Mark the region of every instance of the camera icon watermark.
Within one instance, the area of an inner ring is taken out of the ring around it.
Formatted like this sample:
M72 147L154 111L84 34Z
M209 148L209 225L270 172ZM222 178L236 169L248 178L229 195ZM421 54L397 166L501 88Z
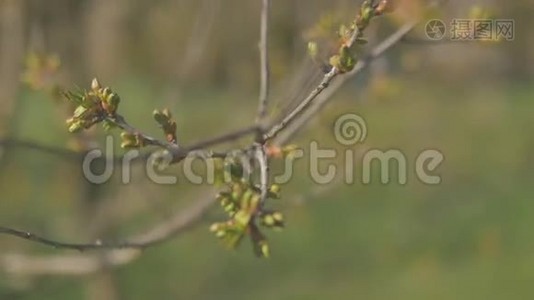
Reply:
M424 29L426 37L430 40L437 41L443 40L447 35L447 28L449 28L449 41L513 41L515 37L515 21L512 19L462 19L456 18L451 20L448 27L444 21L439 19L432 19L427 22Z

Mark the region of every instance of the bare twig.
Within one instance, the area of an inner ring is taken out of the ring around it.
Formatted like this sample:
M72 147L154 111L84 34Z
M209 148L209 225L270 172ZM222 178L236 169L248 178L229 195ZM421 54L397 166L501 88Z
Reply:
M275 137L283 130L294 121L296 117L297 117L308 108L313 101L323 90L327 88L331 81L339 74L339 70L334 67L326 74L320 84L294 109L286 116L285 116L281 122L274 125L271 128L264 136L264 140L270 140Z
M24 140L13 138L7 138L3 139L0 139L0 147L9 147L24 148L34 150L68 159L81 159L88 153L86 152L95 149L89 149L81 151L77 151L60 147L49 146L33 141ZM243 128L211 138L197 142L189 146L174 150L173 149L175 156L183 158L193 151L201 150L210 147L234 141L257 132L258 127L256 125ZM124 129L132 133L139 133L138 131L119 117L116 121L123 126ZM154 140L154 144L164 148L168 146L176 147L176 145L167 144L147 135L143 135L144 138ZM143 161L153 153L151 152L133 161ZM122 156L117 156L113 158L113 162L120 163L122 160ZM221 156L216 154L215 156Z
M284 90L287 90L285 94L277 100L278 111L276 113L280 116L284 116L290 112L317 84L322 78L324 76L324 72L316 65L318 64L314 62L307 56L306 59L302 62L298 72L296 72L292 83Z
M232 132L220 135L212 138L197 142L189 146L183 148L183 151L188 152L195 150L203 149L217 145L234 141L243 137L249 135L256 133L259 128L255 125L236 130Z
M186 80L199 66L212 38L212 32L217 20L218 13L223 5L221 1L203 0L188 39L186 48L182 59L178 60L171 78L171 87L168 94L166 102L173 106L179 99Z
M329 72L324 75L323 79L317 87L294 109L281 120L280 123L274 124L270 129L264 136L264 140L270 140L275 137L289 125L310 106L315 99L326 89L334 78L341 74L340 70L334 66L333 66ZM361 33L361 32L358 26L355 26L351 35L345 46L350 49L354 44Z
M258 112L256 122L259 125L267 113L268 98L269 94L270 76L269 58L268 51L268 38L269 28L270 6L270 0L262 0L262 4L260 32L260 41L259 45L260 53L260 90Z
M332 84L330 88L317 99L315 104L297 120L296 120L292 126L287 127L285 131L277 138L275 139L274 144L280 145L284 144L288 141L313 117L326 105L336 91L349 79L359 74L375 59L381 56L388 50L401 41L403 37L407 34L417 25L418 21L413 21L404 25L370 51L367 57L359 61L353 70Z
M178 148L177 144L166 142L142 133L137 129L132 126L127 122L123 116L116 114L115 116L111 116L107 117L107 120L113 123L120 128L132 134L135 134L141 136L145 143L161 147L171 151Z
M159 244L168 240L192 226L195 222L199 221L212 204L215 202L214 197L206 197L196 202L190 207L181 211L169 220L157 225L143 233L133 237L128 241L124 242L112 243L98 241L90 243L67 243L43 237L33 233L4 227L0 227L0 234L10 235L55 248L68 249L80 251L91 250L136 249L141 250Z
M264 144L257 143L255 146L255 156L259 166L260 176L260 209L261 209L267 197L268 192L269 178L269 174L268 159Z
M12 147L25 148L38 151L49 154L63 157L68 159L70 158L79 159L83 154L80 152L64 148L44 145L37 142L25 140L21 140L12 138L8 138L0 140L0 147Z
M307 111L312 104L323 92L337 76L344 73L337 66L332 66L331 70L325 74L322 80L316 88L289 113L283 117L281 121L272 125L268 132L264 136L264 140L271 140L293 123L297 118ZM357 41L370 19L368 15L366 17L363 11L361 14L357 15L350 37L342 46L350 49ZM396 38L397 34L393 34L393 38L386 40L383 44L379 45L375 51L379 55L393 45L399 42L405 35L418 23L414 21L399 30L400 33L398 38ZM377 3L372 0L370 6L380 15L387 9L386 6L391 5L384 1ZM353 75L360 72L368 63L369 59L365 61L360 60L357 65L348 73ZM432 7L439 4L442 1L437 1L429 6ZM338 83L336 88L331 90L336 91L342 84ZM342 81L344 81L350 76L344 76ZM364 10L365 1L362 5L362 10ZM406 33L401 32L405 29L407 29ZM329 98L332 93L330 91L330 95L325 98Z
M136 243L129 243L131 242L116 244L103 244L99 242L78 244L76 243L67 243L58 241L43 237L39 235L33 233L0 226L0 234L10 235L56 248L69 249L81 251L87 250L117 248L117 249L128 248L142 248L143 246Z
M260 41L259 45L260 53L260 87L258 111L256 121L258 128L254 150L255 157L259 166L260 176L260 211L267 197L268 189L269 172L268 167L268 159L265 147L265 139L263 138L264 132L261 124L267 113L268 102L270 82L270 69L268 45L269 21L271 0L262 0L262 6L260 26Z
M210 40L211 35L210 34L215 23L217 14L222 4L222 1L203 0L201 6L200 11L197 16L192 31L191 31L183 59L179 66L179 72L177 76L177 83L180 85L197 65L200 62Z

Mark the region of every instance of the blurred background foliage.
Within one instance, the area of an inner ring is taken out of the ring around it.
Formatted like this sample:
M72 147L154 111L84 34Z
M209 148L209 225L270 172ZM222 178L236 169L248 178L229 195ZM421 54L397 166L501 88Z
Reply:
M434 16L447 21L466 17L475 3L491 9L496 17L515 20L515 41L498 43L442 42L403 42L337 93L332 103L294 141L305 149L311 140L319 140L321 148L347 149L336 143L331 130L337 115L353 111L366 119L370 134L362 148L401 149L408 159L408 166L414 166L419 151L438 148L446 157L438 171L444 181L435 187L422 184L411 169L406 186L378 183L379 173L371 184L318 186L311 180L305 159L297 163L297 175L283 187L280 205L289 226L281 233L269 233L273 255L268 261L255 258L246 244L236 251L225 251L207 230L210 223L221 218L216 208L204 218L200 225L167 243L147 250L139 259L126 266L86 276L46 276L16 275L0 269L0 299L13 299L317 299L353 298L362 299L528 299L534 297L534 238L530 230L534 224L534 158L533 111L534 40L531 35L533 4L528 0L451 1ZM104 136L100 129L77 139L67 133L64 123L67 107L44 93L33 91L21 82L27 53L55 54L61 61L61 70L53 79L68 87L86 87L95 75L122 96L121 111L136 126L158 135L150 115L154 108L169 107L176 116L180 141L187 144L250 124L254 119L259 82L258 51L260 1L232 0L195 1L69 0L0 0L0 135L65 148L78 147L80 142L103 143ZM178 185L160 187L146 179L141 168L135 170L132 184L121 185L118 173L110 183L98 186L86 183L78 161L18 147L2 147L0 159L0 223L63 240L81 242L100 238L118 240L161 220L207 194L206 188L187 184L182 175ZM276 117L288 103L303 97L321 75L319 67L306 58L306 34L326 13L350 21L360 1L273 0L270 45L273 78L272 113ZM367 33L371 47L422 6L419 1L403 0L397 13L374 23ZM64 252L5 236L0 238L0 263L11 253L45 256ZM424 39L421 27L409 37ZM362 171L358 158L353 169Z

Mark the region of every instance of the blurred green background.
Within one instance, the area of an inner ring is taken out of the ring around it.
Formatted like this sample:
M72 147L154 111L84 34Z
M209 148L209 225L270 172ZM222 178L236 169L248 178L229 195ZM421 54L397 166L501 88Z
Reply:
M0 299L292 299L532 299L534 295L534 238L529 230L534 224L534 121L531 115L534 111L534 40L531 35L533 4L528 1L452 1L433 15L448 22L453 18L466 18L475 3L494 11L496 17L515 20L515 41L491 42L429 42L420 28L360 76L350 80L327 106L293 142L306 149L312 140L319 141L320 147L348 150L334 140L333 125L338 116L351 111L365 118L370 133L361 148L399 149L406 155L410 169L407 185L381 184L377 173L371 185L360 184L361 160L355 159L356 183L319 186L311 180L305 160L297 162L295 176L284 188L277 206L286 214L287 228L281 232L268 232L273 254L269 260L256 259L247 240L235 251L226 251L208 230L210 223L225 218L216 206L194 228L166 243L150 248L130 264L89 275L48 275L14 272L7 267L14 254L45 258L79 253L54 249L8 236L0 236ZM169 107L176 116L180 141L185 145L253 123L259 86L258 42L260 1L232 0L221 1L41 0L0 0L0 133L3 139L13 138L61 148L72 148L81 143L65 129L66 107L41 91L33 91L20 81L28 52L55 54L62 60L60 72L43 77L68 87L86 87L95 75L121 95L121 112L135 125L154 135L160 134L151 117L152 109ZM117 173L113 181L100 186L88 184L82 175L80 161L21 147L7 146L0 149L0 225L26 230L65 241L120 240L153 225L209 194L209 188L188 184L182 176L178 185L160 186L150 182L138 167L131 184L123 185ZM350 21L361 1L273 0L270 45L273 83L271 117L279 116L284 107L305 96L320 76L320 68L306 57L306 32L328 13ZM369 49L422 6L424 2L403 0L394 15L377 20L368 31ZM443 183L431 186L418 181L414 171L416 156L425 149L438 149L446 158L437 171ZM103 144L104 132L99 127L83 137L89 143Z

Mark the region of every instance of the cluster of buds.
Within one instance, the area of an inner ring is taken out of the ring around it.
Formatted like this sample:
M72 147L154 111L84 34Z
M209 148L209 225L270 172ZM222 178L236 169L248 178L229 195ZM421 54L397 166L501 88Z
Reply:
M210 228L210 231L215 233L216 237L222 241L224 245L230 248L234 248L237 247L242 239L246 230L246 226L244 226L236 222L232 219L225 222L221 222L212 224Z
M245 176L245 169L243 164L239 163L238 157L227 157L224 159L218 158L214 158L213 161L215 169L215 182L217 186L222 186L230 182L238 182L244 180Z
M373 17L380 16L386 13L389 13L393 11L393 6L391 0L387 0L375 1L366 0L361 5L359 13L356 18L355 24L358 29L362 31L368 26L370 22Z
M144 147L147 143L147 142L144 137L140 134L136 134L125 131L121 133L121 140L122 140L121 144L121 148L126 149L139 148Z
M367 42L364 38L362 34L365 28L369 25L372 18L393 11L393 6L390 1L386 0L378 1L365 0L362 4L354 21L348 26L341 24L337 32L339 40L335 50L329 58L328 63L330 67L335 67L339 73L343 73L350 72L355 66L358 60L359 52L361 50L358 46ZM308 52L313 58L320 52L318 44L312 41L308 43Z
M260 216L261 225L262 225L268 228L278 229L282 229L284 226L284 219L283 214L277 211L264 211L260 213L259 218Z
M165 135L166 140L170 143L176 143L177 141L176 133L177 127L176 122L172 119L172 115L168 109L163 109L162 111L156 110L154 110L153 115L155 121L159 124L163 131Z
M353 48L346 45L342 45L339 49L338 53L330 57L329 62L330 66L335 67L341 73L346 73L351 71L355 66L358 60L357 55Z
M248 235L252 243L254 251L259 257L269 257L269 248L267 240L258 227L258 223L266 228L283 228L284 224L284 220L283 216L280 212L263 210L261 203L261 189L237 176L243 173L243 168L233 161L232 166L227 166L226 172L230 172L230 177L232 181L227 184L228 188L226 191L222 192L217 195L217 200L229 217L228 221L211 224L210 230L222 241L224 245L230 248L234 248L238 246L243 238ZM267 198L276 199L280 198L280 187L277 185L271 185L268 189Z
M292 157L301 149L296 145L293 144L281 147L280 146L268 145L266 148L266 153L268 157L273 158L279 158Z
M22 82L26 84L30 88L37 91L43 91L51 92L54 97L59 95L59 87L57 83L58 75L61 65L60 58L56 55L50 55L34 52L30 52L26 57L24 71L22 75Z
M393 5L391 0L382 0L378 2L380 3L375 4L374 7L374 14L375 16L379 16L384 14L393 12L394 8L394 5Z
M108 117L114 117L121 98L108 87L101 87L101 86L97 79L93 79L91 86L91 90L82 92L74 93L69 91L63 94L67 99L76 105L76 106L73 116L66 121L70 132L75 132L92 127L95 124L103 121Z

